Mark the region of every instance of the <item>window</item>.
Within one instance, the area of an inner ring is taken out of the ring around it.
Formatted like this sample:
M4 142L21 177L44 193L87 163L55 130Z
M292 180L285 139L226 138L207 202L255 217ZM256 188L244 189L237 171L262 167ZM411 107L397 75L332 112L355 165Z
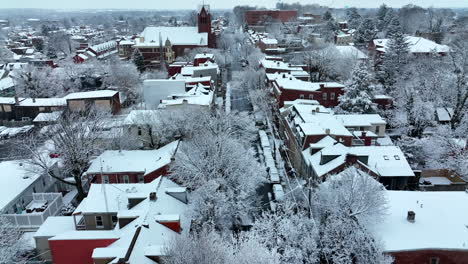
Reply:
M138 179L139 183L143 183L144 182L144 178L143 175L138 175Z
M400 157L398 155L394 155L395 160L400 160Z
M33 193L36 193L36 189L37 188L33 187Z
M313 94L310 94L309 97L310 100L313 100Z
M130 183L129 178L129 176L128 175L124 175L123 178L124 183Z
M109 183L109 176L107 175L102 175L102 183Z
M322 94L322 99L325 100L327 100L327 94L325 93Z
M95 216L96 226L96 228L101 228L105 227L103 225L103 221L102 216Z
M439 264L439 258L433 257L431 257L430 260L430 264Z
M46 186L46 182L44 178L42 178L42 182L43 186Z
M384 160L389 160L389 157L386 155L382 156L384 157Z
M39 112L41 112L45 111L45 107L39 107Z
M335 100L335 93L330 93L330 100Z
M141 127L136 128L138 129L138 136L141 136L142 135L142 131Z
M380 126L376 126L376 129L375 130L377 135L379 135Z
M113 226L115 226L117 224L118 220L117 216L116 215L112 215L111 218Z
M304 99L304 95L302 94L301 93L299 97L301 98L299 99Z

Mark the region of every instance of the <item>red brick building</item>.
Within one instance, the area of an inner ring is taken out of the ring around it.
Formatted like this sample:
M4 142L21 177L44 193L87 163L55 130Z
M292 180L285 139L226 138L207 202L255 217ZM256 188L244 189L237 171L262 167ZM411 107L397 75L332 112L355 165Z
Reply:
M178 147L179 141L175 141L156 150L132 150L110 151L106 151L95 159L91 164L86 173L90 183L110 183L114 184L131 183L148 183L161 176L168 174L168 167L172 160Z
M297 18L298 14L297 10L249 10L245 12L244 17L245 23L249 25L259 25L263 24L267 22L287 22Z
M297 99L304 99L315 100L325 107L336 107L339 103L338 99L344 92L344 85L337 83L331 82L315 83L299 80L292 76L284 74L282 77L278 78L272 82L273 90L279 107L283 106L285 101L293 101Z
M208 6L204 4L198 14L198 21L196 27L156 27L152 26L146 27L139 37L135 39L135 45L132 47L138 49L144 57L144 61L147 66L153 66L160 65L163 59L165 63L173 63L177 57L183 55L186 49L201 48L205 47L214 48L216 44L215 37L211 29L211 14Z

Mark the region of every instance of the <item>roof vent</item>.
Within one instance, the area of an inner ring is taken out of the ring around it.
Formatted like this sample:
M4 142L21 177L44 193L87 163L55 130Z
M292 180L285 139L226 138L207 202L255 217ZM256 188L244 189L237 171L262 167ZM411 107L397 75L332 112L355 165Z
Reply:
M325 132L328 136L330 134L330 130L328 127L326 130L325 128Z
M155 201L157 199L156 192L151 192L149 195L149 197L151 201Z
M407 216L407 218L408 222L413 223L415 222L415 212L413 211L408 211Z

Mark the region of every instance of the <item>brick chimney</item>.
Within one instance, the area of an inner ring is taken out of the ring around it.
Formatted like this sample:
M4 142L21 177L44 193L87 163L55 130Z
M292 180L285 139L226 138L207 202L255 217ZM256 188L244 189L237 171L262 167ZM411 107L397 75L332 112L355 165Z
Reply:
M322 84L319 84L320 89L322 89L326 86L325 85L321 83Z
M408 222L413 223L415 222L415 212L413 211L408 211L407 216L407 218Z

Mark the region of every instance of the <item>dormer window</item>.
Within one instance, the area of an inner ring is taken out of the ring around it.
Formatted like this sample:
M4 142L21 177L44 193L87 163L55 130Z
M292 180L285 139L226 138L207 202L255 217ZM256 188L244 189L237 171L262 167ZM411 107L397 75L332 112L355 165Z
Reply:
M389 157L386 155L383 156L384 160L389 160Z
M394 155L395 160L400 160L400 157L398 155Z

